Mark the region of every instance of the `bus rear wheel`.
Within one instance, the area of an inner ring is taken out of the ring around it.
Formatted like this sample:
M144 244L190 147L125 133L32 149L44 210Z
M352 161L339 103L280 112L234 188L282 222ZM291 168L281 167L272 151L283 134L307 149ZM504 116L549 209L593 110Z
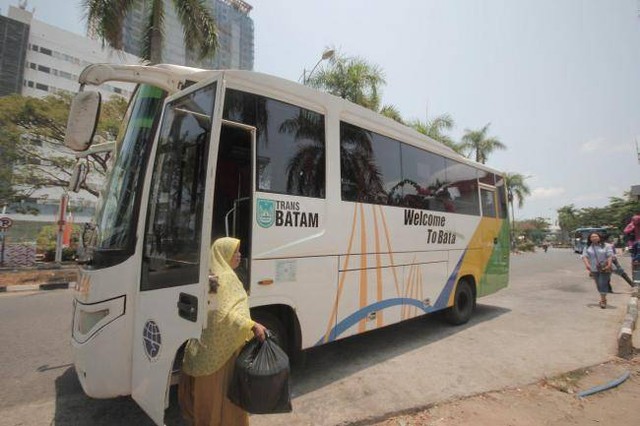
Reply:
M271 333L273 339L285 353L289 354L289 344L287 331L278 317L269 312L262 311L258 311L252 314L252 319L267 328Z
M467 323L471 317L475 307L475 301L473 289L467 280L460 280L457 285L454 298L454 305L447 309L445 317L448 322L454 325L459 325Z

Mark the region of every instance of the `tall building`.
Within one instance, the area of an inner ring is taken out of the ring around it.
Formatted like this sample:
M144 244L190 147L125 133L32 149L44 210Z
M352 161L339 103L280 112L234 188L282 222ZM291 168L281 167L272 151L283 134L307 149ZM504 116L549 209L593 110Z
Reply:
M93 63L111 62L116 63L136 64L140 61L136 56L104 47L101 42L55 27L34 19L32 13L22 8L10 6L7 17L0 17L0 96L12 93L19 93L25 96L41 97L58 92L76 93L79 89L78 76L85 67ZM113 83L100 88L103 96L108 98L115 93L129 98L133 86L129 84Z
M16 93L21 95L41 98L56 93L76 93L79 89L78 77L84 68L93 63L137 64L141 61L136 56L104 47L101 42L50 25L33 18L33 14L24 7L9 7L8 16L0 16L0 97ZM21 220L52 221L61 195L66 192L64 188L58 187L38 188L31 192L25 206L39 210L39 216L27 216L18 214L8 209L14 219ZM13 172L22 168L37 167L44 168L48 167L42 159L60 155L56 145L47 140L24 133L23 137L40 152L39 158L31 158L9 166L0 161L0 168L12 167ZM99 90L105 100L116 94L129 98L135 86L131 84L112 82L91 90ZM95 197L85 192L71 195L73 208L82 209L84 216L90 216L95 202ZM96 187L102 186L102 179L92 174L88 179ZM55 174L55 169L51 168L50 173Z
M23 79L25 64L26 51L28 46L29 25L19 21L2 16L0 16L0 97L14 93L20 93L23 83Z
M253 21L249 16L252 6L241 0L207 0L217 24L219 47L213 59L207 59L199 61L194 53L185 51L182 27L170 0L163 0L165 9L164 34L164 43L162 53L162 62L211 69L237 69L252 70L254 59L254 30ZM126 16L123 32L124 51L140 56L144 28L148 13L148 2L145 0L134 3L130 14Z

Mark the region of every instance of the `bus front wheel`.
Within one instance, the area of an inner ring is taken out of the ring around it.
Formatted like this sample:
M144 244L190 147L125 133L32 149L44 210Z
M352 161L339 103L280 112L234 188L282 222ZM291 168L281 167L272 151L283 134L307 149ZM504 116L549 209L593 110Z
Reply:
M289 344L286 330L279 318L270 312L258 311L252 314L252 319L266 327L270 331L274 341L276 342L285 353L289 354Z
M446 311L446 320L453 325L460 325L469 321L475 307L475 302L474 293L469 282L465 280L462 280L458 282L455 293L453 306Z

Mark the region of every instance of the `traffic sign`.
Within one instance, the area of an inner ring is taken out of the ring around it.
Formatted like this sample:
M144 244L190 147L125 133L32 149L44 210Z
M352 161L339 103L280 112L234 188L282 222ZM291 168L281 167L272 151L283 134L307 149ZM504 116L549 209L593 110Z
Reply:
M0 217L0 229L7 229L11 227L13 223L12 219L8 217Z

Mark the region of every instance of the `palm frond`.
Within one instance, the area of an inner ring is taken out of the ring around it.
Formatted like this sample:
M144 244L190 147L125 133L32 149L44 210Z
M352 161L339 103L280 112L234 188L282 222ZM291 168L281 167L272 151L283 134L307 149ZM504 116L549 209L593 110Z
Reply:
M392 119L400 123L404 124L404 122L400 113L397 107L393 105L384 105L380 110L380 114L384 116Z
M204 0L173 0L173 4L183 28L185 42L185 46L188 51L197 51L198 59L203 59L207 57L213 57L218 46L217 31L216 23L212 13Z
M380 101L380 87L385 84L384 74L379 66L369 63L360 57L348 57L340 53L335 53L328 65L323 67L312 77L307 80L308 85L358 104L375 111L379 111Z
M123 49L122 33L122 29L125 17L130 11L136 0L82 0L81 5L89 32L94 33L103 43L108 45L113 48L119 50Z
M519 208L523 208L525 197L531 194L531 190L525 181L528 178L518 173L505 173L505 183L509 194L510 194L517 199Z
M472 130L466 129L465 134L462 139L461 149L467 152L469 156L473 153L475 153L475 161L485 164L489 154L496 150L503 150L507 148L504 144L494 137L487 138L487 133L491 123L487 123L485 126L478 130Z

